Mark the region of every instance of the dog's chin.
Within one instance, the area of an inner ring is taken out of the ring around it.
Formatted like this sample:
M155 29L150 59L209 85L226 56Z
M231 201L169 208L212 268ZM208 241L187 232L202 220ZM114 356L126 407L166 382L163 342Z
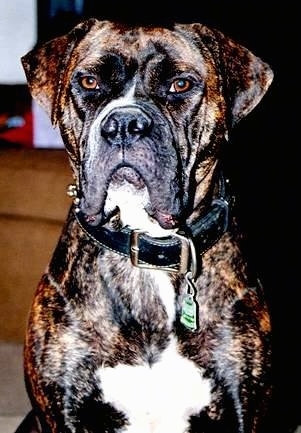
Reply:
M123 227L127 226L133 229L138 229L146 232L153 236L168 236L171 232L175 230L175 222L171 216L157 211L153 212L150 204L148 191L145 186L137 188L131 183L124 181L118 185L112 183L109 187L104 209L105 215L110 216L114 221L117 215L119 227Z
M138 229L146 232L153 236L167 236L177 228L177 221L172 215L153 208L151 204L148 189L140 175L134 170L128 167L122 167L113 174L108 187L105 202L100 211L95 213L88 213L84 212L86 220L91 225L96 226L106 224L110 226L119 228L127 226L133 229Z
M82 210L88 223L93 226L103 225L105 224L111 227L121 228L127 226L133 229L138 229L147 232L151 235L156 236L166 236L177 229L177 219L173 216L156 208L152 205L148 188L140 174L134 169L127 166L123 166L114 171L109 182L106 193L105 202L99 205L99 209L95 212L95 204L93 212L87 202Z

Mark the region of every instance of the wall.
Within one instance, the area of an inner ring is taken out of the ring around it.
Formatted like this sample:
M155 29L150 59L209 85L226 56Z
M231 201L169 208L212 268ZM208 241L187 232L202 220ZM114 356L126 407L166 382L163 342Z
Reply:
M0 84L21 84L25 83L25 76L20 61L20 57L28 51L35 45L37 37L37 13L36 0L11 0L7 1L1 0L0 3L0 57L1 61L0 68Z
M57 242L71 202L66 193L66 186L72 182L71 171L66 152L62 150L18 149L8 151L0 148L0 292L0 341L9 341L22 342L24 338L29 309L32 302L34 292L41 277L49 261Z

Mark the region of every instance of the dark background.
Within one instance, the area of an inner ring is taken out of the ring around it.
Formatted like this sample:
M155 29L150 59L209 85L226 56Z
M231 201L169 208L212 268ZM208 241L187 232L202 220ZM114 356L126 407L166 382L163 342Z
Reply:
M50 19L48 12L49 1L39 2L38 8L39 20L38 33L40 42L67 31L82 18L94 16L100 19L111 19L128 22L157 23L166 21L191 22L200 22L217 28L251 50L272 66L275 74L274 81L267 94L253 112L237 126L232 136L232 144L230 148L233 187L236 193L241 220L249 236L250 249L266 292L272 318L274 353L274 407L273 411L274 433L291 433L301 421L300 398L301 394L300 373L300 329L301 320L299 298L301 266L299 248L299 209L300 193L298 148L300 140L297 134L299 127L300 74L297 65L300 50L297 44L297 7L286 1L275 2L257 1L249 2L184 0L168 4L163 1L147 0L136 2L111 0L99 2L86 0L81 16L65 10Z

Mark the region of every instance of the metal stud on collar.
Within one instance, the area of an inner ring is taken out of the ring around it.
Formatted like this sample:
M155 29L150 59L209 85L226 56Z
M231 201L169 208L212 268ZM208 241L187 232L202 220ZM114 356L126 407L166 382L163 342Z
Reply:
M75 211L77 214L80 210L79 206L78 206L80 202L80 198L78 196L78 190L76 185L74 184L69 184L67 187L67 192L66 192L69 197L73 198L73 202L75 206Z

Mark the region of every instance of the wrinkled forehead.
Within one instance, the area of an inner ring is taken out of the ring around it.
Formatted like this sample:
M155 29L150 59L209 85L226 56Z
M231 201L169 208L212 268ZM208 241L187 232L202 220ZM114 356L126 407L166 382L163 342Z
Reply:
M171 73L178 71L193 71L201 75L205 75L205 57L209 55L206 51L202 53L191 40L189 40L178 31L165 28L129 27L120 26L111 23L107 23L99 28L93 28L88 37L84 38L78 46L78 66L83 66L88 68L99 63L123 63L127 65L135 65L142 70L150 65L154 68L159 68L164 65L165 69L171 68Z

